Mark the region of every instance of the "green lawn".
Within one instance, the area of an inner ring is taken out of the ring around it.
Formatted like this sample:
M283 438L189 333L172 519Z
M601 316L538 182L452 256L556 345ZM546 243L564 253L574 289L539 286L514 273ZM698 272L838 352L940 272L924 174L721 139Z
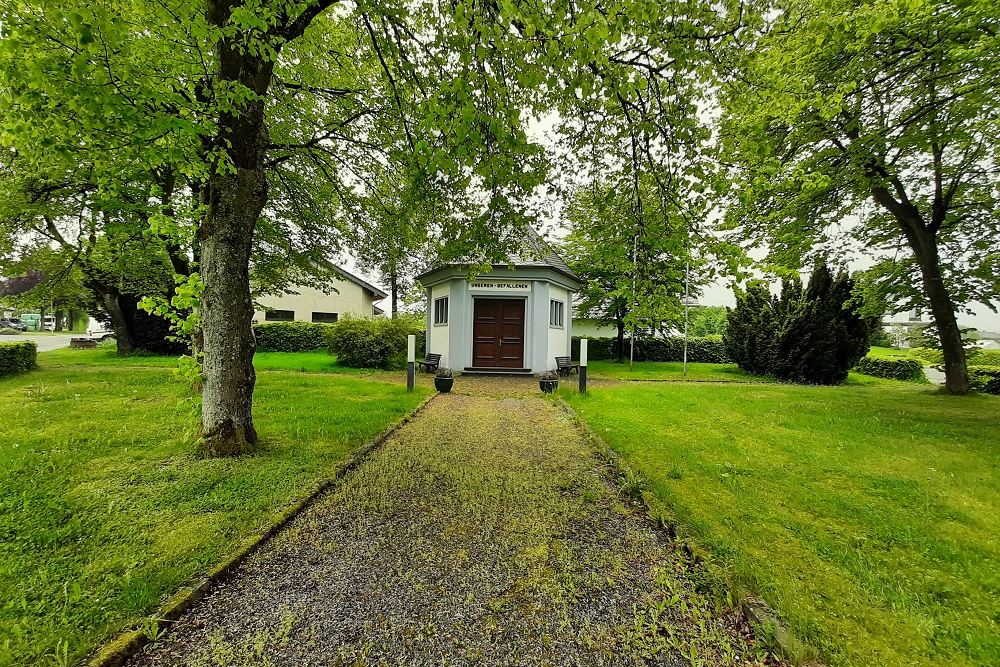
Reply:
M177 357L136 354L120 358L113 347L101 347L96 349L82 350L65 348L39 354L39 363L44 367L69 365L102 366L109 364L121 366L140 366L177 367ZM336 357L324 351L294 353L258 352L253 359L257 370L290 370L304 372L343 373L353 375L366 375L377 373L337 365Z
M50 662L65 650L72 661L122 627L132 623L182 583L232 552L240 541L268 523L277 512L331 474L342 459L422 401L428 389L407 394L400 378L394 384L362 377L262 370L278 367L319 369L319 355L294 359L260 355L255 418L264 449L256 456L224 460L200 460L191 456L195 417L184 403L185 387L169 369L176 361L159 357L117 358L103 351L62 350L39 355L41 368L35 372L0 380L0 558L0 664L32 665Z
M774 378L755 375L741 369L734 364L689 363L687 375L683 371L683 364L679 362L635 362L630 370L629 364L610 361L593 361L588 363L588 379L600 380L654 382L713 382L758 383L777 383ZM845 385L882 385L894 382L851 371Z
M823 659L834 666L998 665L1000 656L1000 397L950 397L928 387L869 378L866 386L808 387L786 385L631 383L596 386L585 397L566 390L562 394L599 434L648 480L652 496L662 502L707 552L722 580L740 593L757 592L779 612L796 636L819 650Z
M621 363L610 361L589 361L588 366L588 377L595 379L627 380L702 381L768 382L772 380L750 374L740 369L734 364L689 363L687 375L684 375L683 363L677 362L634 362L631 368L627 362Z

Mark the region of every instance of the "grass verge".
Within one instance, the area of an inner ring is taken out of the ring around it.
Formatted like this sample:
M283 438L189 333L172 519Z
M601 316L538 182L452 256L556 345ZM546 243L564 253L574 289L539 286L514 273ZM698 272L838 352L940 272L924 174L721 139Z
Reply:
M621 384L593 388L586 397L566 390L563 395L585 421L649 482L649 492L691 531L693 539L711 554L714 570L737 592L759 594L782 615L794 635L817 649L832 665L1000 665L1000 544L999 399L984 396L948 397L925 387L883 380L854 386Z
M261 371L258 376L255 415L263 446L256 456L221 460L197 459L190 454L195 417L181 402L187 390L170 371L173 359L157 357L99 358L103 350L62 350L39 355L41 371L0 380L0 422L5 428L0 445L0 623L0 664L21 665L72 662L108 635L129 624L188 579L224 558L241 540L259 530L276 513L328 476L350 453L417 406L428 392L425 388L408 395L402 385L338 375Z

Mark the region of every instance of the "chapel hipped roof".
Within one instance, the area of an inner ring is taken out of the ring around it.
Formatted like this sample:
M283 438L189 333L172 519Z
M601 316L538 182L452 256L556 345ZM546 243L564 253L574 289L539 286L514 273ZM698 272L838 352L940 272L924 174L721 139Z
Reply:
M524 236L521 241L519 249L509 255L506 263L494 264L495 269L511 266L517 269L544 268L553 270L577 282L582 282L557 252L530 226L526 226ZM445 267L467 266L472 262L459 260L447 262L435 261L415 278L419 280Z

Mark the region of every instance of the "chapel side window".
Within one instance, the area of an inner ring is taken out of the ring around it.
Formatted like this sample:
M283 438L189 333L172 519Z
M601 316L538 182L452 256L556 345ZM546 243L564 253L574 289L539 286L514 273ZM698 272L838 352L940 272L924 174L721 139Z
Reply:
M554 300L550 300L550 326L555 327L564 327L564 303L563 301L552 299Z
M449 297L441 297L434 300L433 317L433 321L434 325L448 325Z

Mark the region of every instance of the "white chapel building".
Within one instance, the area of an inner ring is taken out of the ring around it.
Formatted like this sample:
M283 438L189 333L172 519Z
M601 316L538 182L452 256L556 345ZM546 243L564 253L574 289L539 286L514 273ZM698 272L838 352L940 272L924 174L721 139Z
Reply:
M582 283L562 259L529 227L524 253L473 278L468 279L468 265L459 263L436 265L416 277L427 294L426 347L428 353L441 355L440 366L467 373L536 373L556 368L556 356L570 356L572 331L572 301Z

